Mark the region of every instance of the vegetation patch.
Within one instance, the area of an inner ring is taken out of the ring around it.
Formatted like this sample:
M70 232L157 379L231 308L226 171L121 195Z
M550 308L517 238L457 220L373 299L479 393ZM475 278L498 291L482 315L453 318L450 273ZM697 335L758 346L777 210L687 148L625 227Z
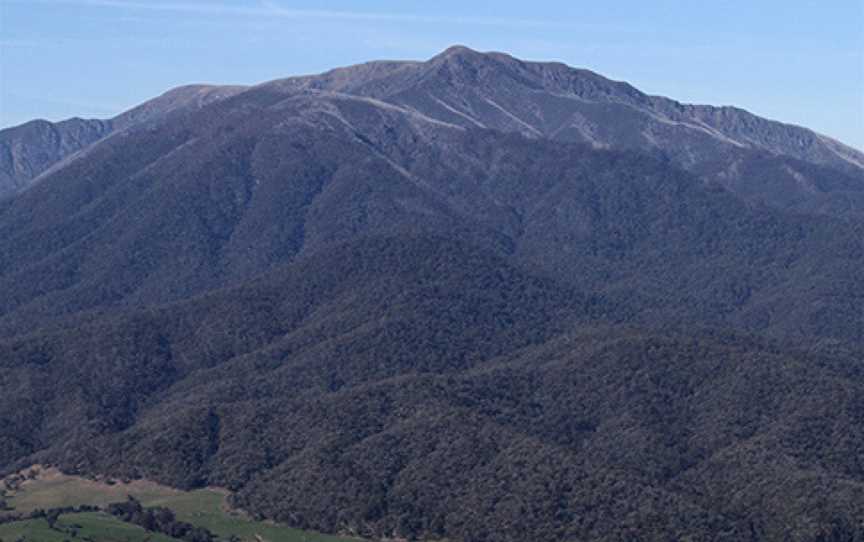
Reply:
M352 539L297 530L273 523L253 520L241 511L231 509L226 500L228 492L215 488L185 492L144 480L124 481L109 479L90 479L64 474L57 469L38 465L6 478L0 488L0 542L62 542L73 539L97 542L167 542L176 540L250 542L344 542Z

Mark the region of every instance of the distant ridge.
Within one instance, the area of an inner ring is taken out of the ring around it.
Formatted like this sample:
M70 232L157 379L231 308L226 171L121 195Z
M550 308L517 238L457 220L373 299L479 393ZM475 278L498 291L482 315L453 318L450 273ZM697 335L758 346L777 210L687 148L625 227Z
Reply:
M189 85L173 89L162 95L108 120L86 119L75 118L55 123L43 120L35 120L16 127L0 130L0 198L13 194L26 188L42 174L58 163L113 133L144 123L154 121L176 112L197 109L217 100L226 98L241 91L243 87L223 86Z

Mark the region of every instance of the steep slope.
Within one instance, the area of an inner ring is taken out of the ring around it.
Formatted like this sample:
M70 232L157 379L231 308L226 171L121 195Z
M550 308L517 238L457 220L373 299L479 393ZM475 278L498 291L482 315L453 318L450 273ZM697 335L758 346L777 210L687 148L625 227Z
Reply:
M111 131L110 121L71 119L57 123L52 123L42 120L35 120L19 126L0 131L0 197L7 196L23 189L36 177L44 171L67 156L101 139Z
M223 485L248 512L316 529L392 538L447 540L855 540L864 538L863 379L864 223L859 217L857 154L807 132L749 117L741 112L676 105L591 73L455 48L425 63L378 62L241 90L190 89L164 97L165 106L132 112L121 129L46 169L29 189L0 201L0 472L41 461L79 473L151 478L181 487Z
M667 156L677 164L702 176L708 182L718 182L750 201L761 201L782 209L839 216L861 216L864 206L864 154L805 128L762 119L738 108L682 104L668 98L646 95L627 83L612 81L587 70L575 69L559 63L525 62L501 53L479 53L464 47L453 47L424 63L374 63L336 70L320 76L293 78L265 84L282 90L319 89L368 96L421 112L426 116L464 126L516 132L527 136L588 143L603 148L640 150Z
M0 209L0 275L2 327L10 334L80 311L145 305L176 300L242 281L299 256L368 234L405 231L444 232L505 253L511 262L558 280L602 291L631 303L633 318L672 324L695 321L715 325L734 325L784 336L809 335L851 339L864 330L856 304L861 288L861 223L845 224L828 219L785 216L763 208L746 206L721 189L706 189L696 179L662 160L455 126L372 99L319 91L282 94L263 87L151 129L116 135Z
M612 81L588 70L575 69L560 63L526 62L501 53L480 53L456 45L423 64L408 64L404 69L371 78L367 75L354 83L338 85L335 90L387 99L446 115L454 122L460 118L489 127L531 135L581 140L620 147L627 142L627 128L640 124L654 131L630 133L632 143L642 148L655 146L669 153L679 142L698 157L698 146L710 146L712 138L716 143L765 151L775 155L785 155L812 163L859 171L864 167L864 154L804 128L763 119L738 108L683 104L664 97L646 95L627 83ZM595 116L606 125L594 127L608 133L602 138L593 138L585 122ZM597 115L606 112L606 118Z
M112 133L145 123L160 120L175 112L198 109L211 102L223 99L241 91L244 87L191 85L170 90L164 94L113 118L104 120L75 118L55 123L42 120L37 120L18 126L0 130L0 198L7 197L28 187L43 173L59 163Z
M180 487L219 485L235 489L238 506L300 526L381 537L475 540L620 540L628 537L748 540L818 539L818 535L851 536L864 499L864 473L856 455L864 441L858 419L863 405L861 362L848 356L786 351L749 336L695 332L682 336L591 324L616 310L607 301L528 276L499 257L458 241L422 235L390 235L339 246L300 260L249 285L178 304L101 319L75 328L0 342L0 385L13 393L3 397L0 437L6 462L52 461L71 471L154 478Z
M137 125L159 121L170 115L188 111L195 111L209 104L223 100L244 91L247 87L234 85L185 85L170 90L159 96L120 114L111 119L112 127L116 130L122 130Z
M646 95L627 83L612 81L590 71L572 68L560 63L522 61L501 53L481 53L456 45L426 62L393 61L375 62L333 70L320 75L294 77L267 83L262 87L285 94L321 90L374 98L451 124L516 132L527 136L588 143L596 147L639 150L665 156L709 182L721 184L751 202L762 202L784 210L859 218L864 212L864 153L804 128L764 119L737 108L685 104L663 97ZM0 197L28 186L34 177L64 157L93 143L108 133L146 121L157 120L172 111L192 110L242 92L244 87L212 87L196 85L175 89L130 111L106 121L68 121L65 129L41 125L41 137L19 127L0 131ZM62 136L73 127L74 136Z

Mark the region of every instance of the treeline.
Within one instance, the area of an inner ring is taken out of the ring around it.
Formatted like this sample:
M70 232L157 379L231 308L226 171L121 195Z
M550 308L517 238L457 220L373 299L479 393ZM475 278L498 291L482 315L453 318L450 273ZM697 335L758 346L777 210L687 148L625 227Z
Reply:
M94 512L99 511L99 507L88 505L82 505L80 506L71 506L46 509L34 509L30 514L11 513L0 515L0 525L14 522L38 519L45 519L52 529L60 515L67 514Z
M0 515L0 525L29 520L45 520L50 529L76 537L79 526L58 524L60 516L71 514L94 512L106 512L121 521L141 527L150 532L158 533L187 542L218 542L220 539L208 529L178 520L171 509L164 507L144 507L135 497L129 496L125 502L112 503L104 508L93 505L70 506L45 509L36 509L28 514L14 513ZM227 542L239 542L239 538L232 535Z
M165 507L151 507L145 508L135 497L129 496L126 502L109 504L106 510L111 515L125 522L140 526L148 531L160 533L170 537L189 542L216 542L217 536L205 528L195 526L189 523L177 520L173 511ZM237 540L233 536L231 540Z

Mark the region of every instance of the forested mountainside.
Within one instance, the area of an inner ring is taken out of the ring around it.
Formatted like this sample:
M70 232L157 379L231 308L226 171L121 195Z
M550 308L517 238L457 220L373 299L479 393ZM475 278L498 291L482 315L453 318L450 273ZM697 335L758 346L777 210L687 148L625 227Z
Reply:
M110 130L110 122L93 119L71 119L56 123L43 120L36 120L0 131L0 197L8 196L25 188L40 174L64 158L86 147L104 137Z
M58 465L68 472L149 478L178 487L225 486L242 509L300 527L379 538L475 540L864 540L864 423L864 293L864 227L856 201L864 186L857 152L806 130L759 119L739 110L684 106L580 70L453 48L427 62L375 63L259 85L118 130L44 173L34 185L0 203L0 471L38 462ZM570 130L579 114L599 126L590 139Z
M599 148L631 149L662 156L699 175L704 182L721 184L747 200L797 212L860 217L864 208L864 153L804 128L764 119L738 108L683 104L669 98L647 95L627 83L612 81L590 71L550 62L526 62L501 53L481 53L456 45L426 62L375 62L337 69L320 75L286 78L257 87L286 96L302 92L343 94L374 99L453 125L520 133L528 137L587 143ZM188 111L244 92L245 87L183 86L101 124L104 129L119 130L181 111ZM59 160L69 153L56 151L45 139L15 137L20 129L0 130L0 149L18 148L23 157L0 168L16 187L30 184L29 168L39 172L52 163L46 156ZM67 147L74 151L87 146L98 138L89 137ZM29 162L46 164L37 168Z
M17 126L0 130L0 198L8 197L25 189L38 180L41 175L56 165L113 133L138 125L159 120L178 111L200 108L207 104L239 92L243 88L229 86L217 87L201 85L191 85L174 89L154 99L110 119L84 119L76 118L54 123L44 120L36 120Z

